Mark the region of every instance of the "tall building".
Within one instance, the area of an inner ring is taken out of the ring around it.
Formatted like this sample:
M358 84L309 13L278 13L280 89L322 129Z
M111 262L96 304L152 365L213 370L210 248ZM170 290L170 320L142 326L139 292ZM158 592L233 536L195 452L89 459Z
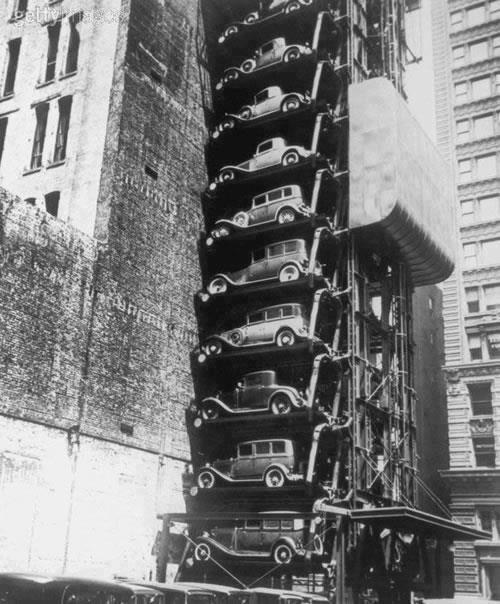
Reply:
M205 135L201 80L204 71L198 64L197 2L150 0L18 0L1 3L0 18L4 67L1 83L0 118L2 186L19 197L1 192L0 255L0 523L1 569L151 577L155 569L156 516L182 504L181 475L190 456L182 418L192 395L188 358L197 338L191 295L200 286L196 241L200 225L199 192L205 183L203 149Z
M457 271L444 287L446 365L449 425L450 467L442 473L450 487L453 514L461 521L492 532L493 542L456 543L454 548L455 568L455 593L500 599L500 194L500 112L500 0L432 0L438 142L445 156L455 165L457 184L456 209L459 248Z

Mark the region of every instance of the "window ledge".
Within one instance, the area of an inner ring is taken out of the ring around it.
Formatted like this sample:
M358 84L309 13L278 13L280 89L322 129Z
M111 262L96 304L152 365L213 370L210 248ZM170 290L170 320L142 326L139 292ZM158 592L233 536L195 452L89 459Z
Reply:
M47 167L47 169L55 168L64 165L66 162L66 157L65 159L52 162L49 162L46 167Z
M51 84L55 82L55 79L51 79L43 82L37 82L35 86L36 89L42 88Z
M63 80L74 76L78 73L78 70L77 70L66 73L63 73L59 75L59 80Z
M6 95L0 97L0 102L6 101L12 99L14 96L14 92L13 92Z
M36 173L41 171L43 167L44 166L39 166L41 167L33 168L26 168L23 172L23 176L24 176Z

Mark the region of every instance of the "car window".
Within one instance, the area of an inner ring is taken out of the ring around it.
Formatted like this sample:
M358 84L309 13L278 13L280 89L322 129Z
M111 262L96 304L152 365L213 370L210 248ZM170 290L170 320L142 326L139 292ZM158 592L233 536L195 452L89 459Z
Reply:
M261 47L260 51L262 54L267 53L272 51L274 47L274 42L270 42L265 44Z
M291 519L289 520L282 520L281 522L281 526L282 530L286 531L294 529L293 528L293 520Z
M253 199L253 204L254 206L258 206L264 204L266 201L266 197L265 195L261 195L256 197Z
M258 146L257 151L258 153L262 153L271 150L273 147L273 141L271 140L263 143Z
M281 316L284 317L293 317L295 313L293 312L293 308L294 307L286 305L288 306L283 306L281 309Z
M256 103L259 103L264 101L268 99L269 97L269 92L267 89L259 93L255 96L255 99Z
M258 312L250 313L248 316L248 323L255 323L264 321L264 316L265 318L264 312L260 311Z
M247 387L253 387L259 385L261 385L262 381L262 379L261 375L256 375L254 376L247 376L244 380L244 385Z
M285 453L286 448L285 446L285 442L283 441L277 441L272 443L272 452L275 454L281 454Z
M265 258L265 248L260 249L256 250L253 253L253 258L254 262L261 261Z
M268 256L270 257L274 257L283 255L283 245L281 244L274 244L276 245L269 246L268 249Z
M284 252L285 254L294 252L299 251L299 242L297 241L289 241L284 244Z
M270 443L268 442L260 442L256 443L256 454L259 455L268 455L270 451Z
M242 457L248 457L252 455L252 445L250 444L243 444L239 446L239 456Z
M282 195L282 190L280 189L273 191L268 194L268 198L270 202L273 201L275 201L281 199Z
M279 526L280 524L279 520L263 520L263 529L272 530L279 530Z
M284 197L288 197L292 196L292 188L290 187L286 187L284 190Z
M260 520L246 520L245 525L246 528L248 529L257 530L261 528L261 525Z
M280 318L280 310L279 308L275 308L267 311L266 316L267 316L267 320L275 320Z

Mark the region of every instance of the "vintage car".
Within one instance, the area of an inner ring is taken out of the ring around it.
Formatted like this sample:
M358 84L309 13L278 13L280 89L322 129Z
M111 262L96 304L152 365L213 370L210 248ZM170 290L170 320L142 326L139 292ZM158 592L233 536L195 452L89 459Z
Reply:
M329 604L330 600L326 597L313 593L292 591L260 587L249 589L249 604Z
M224 348L234 348L263 345L274 343L280 347L295 345L297 340L303 340L308 337L309 321L306 309L302 304L292 303L262 308L247 315L246 322L244 326L210 336L202 345L202 349L207 356L220 355Z
M221 219L216 222L209 238L207 240L207 245L212 245L215 240L225 237L235 231L241 230L268 223L276 222L280 224L292 222L299 216L309 216L311 212L305 201L301 187L297 185L292 185L284 187L277 188L256 196L252 199L251 208L246 211L239 211L231 219Z
M299 60L300 58L311 55L312 51L308 43L304 45L300 44L288 44L283 36L267 42L256 50L253 57L245 59L240 67L232 66L225 70L221 80L217 83L216 88L221 89L226 84L237 79L243 74L249 74L279 63L288 63Z
M249 373L243 376L232 392L219 394L215 396L204 398L199 404L199 413L204 420L216 419L221 414L238 414L270 411L274 414L286 414L295 409L302 409L306 402L306 395L304 391L300 391L293 387L282 385L277 382L276 371L266 370Z
M245 122L252 121L264 116L277 112L288 113L299 109L311 103L310 97L308 93L304 94L297 92L284 93L280 86L270 86L257 93L253 100L253 104L245 105L239 109L236 114L226 114L217 127L212 133L212 138L218 138L221 132L235 127L236 123L240 121Z
M215 181L211 183L209 189L213 191L220 184L235 180L239 176L255 172L279 165L288 166L297 164L302 160L306 159L312 156L313 152L299 145L289 145L282 136L266 140L259 144L253 157L237 165L228 165L221 168Z
M308 273L309 267L309 255L307 243L302 239L294 239L271 244L263 248L253 251L250 265L236 272L216 274L209 283L207 287L207 293L201 299L207 299L211 296L227 292L229 288L234 288L248 284L266 281L277 281L284 282L295 281ZM314 276L322 276L322 266L316 262L314 268Z
M300 9L301 7L311 5L314 0L272 0L266 8L265 12L253 11L249 13L240 21L232 22L224 31L219 38L218 42L223 43L229 38L233 36L241 30L246 25L250 25L264 18L275 15L279 13L290 13Z
M197 538L194 553L195 560L205 561L211 558L214 553L220 553L228 557L263 558L272 558L276 564L288 564L296 556L304 556L306 552L306 545L309 541L309 523L295 514L284 512L262 513L260 518L242 520L236 525L215 527L207 534ZM311 548L315 554L322 554L322 543L320 537L315 535L312 540Z
M281 488L288 482L296 482L303 479L303 474L298 472L298 462L293 441L286 439L248 441L238 444L236 458L215 461L211 464L207 464L200 469L197 479L198 486L202 489L209 489L214 487L218 481L224 483L259 482L263 483L270 488Z

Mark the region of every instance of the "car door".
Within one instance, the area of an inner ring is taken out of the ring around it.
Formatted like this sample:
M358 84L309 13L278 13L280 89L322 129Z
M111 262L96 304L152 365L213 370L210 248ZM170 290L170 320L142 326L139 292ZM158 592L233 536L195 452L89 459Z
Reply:
M265 329L266 329L265 316L265 311L257 311L248 315L248 320L246 328L246 344L255 344L263 341Z
M281 243L268 246L267 251L268 260L266 268L267 270L266 274L266 278L276 278L283 264L284 245Z
M271 101L270 94L271 89L267 88L259 92L255 97L255 115L258 116L264 115L270 111Z
M270 140L262 143L257 147L256 154L254 159L255 163L255 168L256 170L265 168L275 164L276 162L276 145L274 140Z
M255 449L255 464L254 466L255 476L262 477L270 462L271 448L271 443L268 441L259 441L254 443Z
M265 194L257 196L253 199L252 209L249 212L249 224L257 224L263 222L267 220L267 210L266 201L267 197Z
M281 315L280 306L275 308L271 308L266 311L266 320L264 326L262 337L264 342L273 342L278 328L279 328Z
M271 518L263 520L262 525L262 546L265 551L271 551L273 545L280 536L280 520L277 518Z
M261 521L257 519L249 519L245 521L244 526L241 530L239 535L238 550L241 551L259 551L260 547Z
M251 443L243 443L238 446L238 452L236 460L232 463L231 476L235 479L248 479L254 474L254 466L253 449Z
M252 254L252 262L247 270L247 282L257 281L265 278L269 271L268 266L269 263L267 255L267 248L256 249Z
M241 397L241 408L254 408L262 406L262 388L263 388L260 374L245 376Z
M257 67L263 67L272 63L276 60L276 42L277 41L273 40L261 46L258 52L257 63Z

